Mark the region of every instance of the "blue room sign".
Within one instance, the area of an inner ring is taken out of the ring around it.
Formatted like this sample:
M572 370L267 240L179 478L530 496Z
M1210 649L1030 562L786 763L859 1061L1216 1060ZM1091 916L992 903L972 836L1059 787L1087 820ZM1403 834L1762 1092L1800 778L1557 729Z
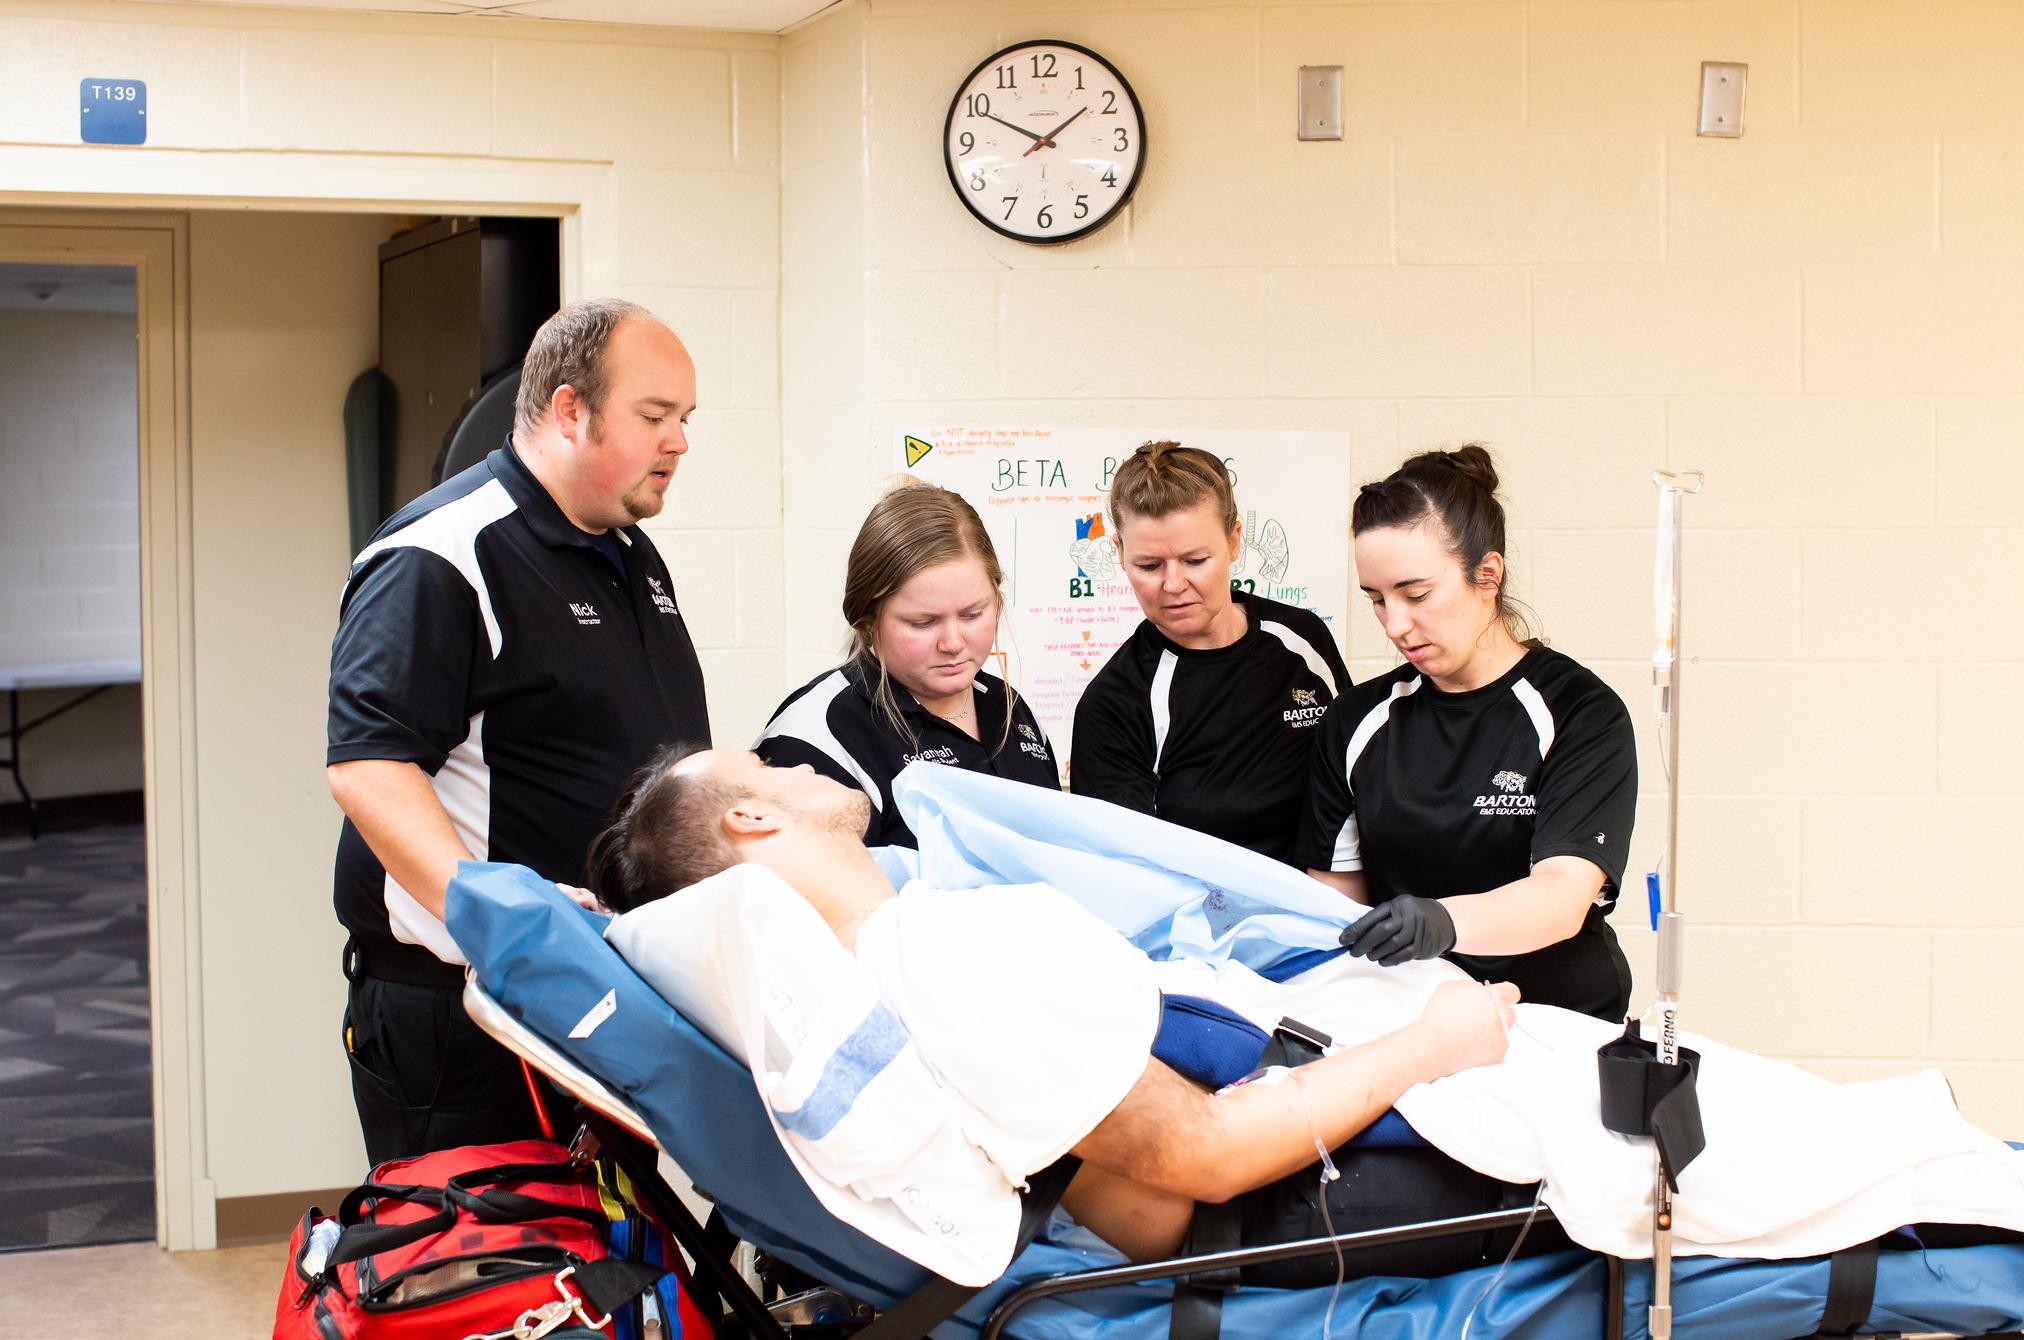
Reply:
M80 83L80 134L83 142L97 144L138 145L146 143L146 83L137 79L85 78Z

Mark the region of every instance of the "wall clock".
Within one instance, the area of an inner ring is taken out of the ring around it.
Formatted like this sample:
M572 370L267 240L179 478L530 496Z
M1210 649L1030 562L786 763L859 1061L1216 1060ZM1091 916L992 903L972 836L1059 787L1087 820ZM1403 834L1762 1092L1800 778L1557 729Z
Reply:
M1114 217L1132 195L1145 163L1145 125L1140 105L1128 82L1109 61L1081 45L1038 39L1009 46L982 61L959 86L945 121L944 156L951 185L970 212L993 231L1022 241L1053 244L1084 236Z

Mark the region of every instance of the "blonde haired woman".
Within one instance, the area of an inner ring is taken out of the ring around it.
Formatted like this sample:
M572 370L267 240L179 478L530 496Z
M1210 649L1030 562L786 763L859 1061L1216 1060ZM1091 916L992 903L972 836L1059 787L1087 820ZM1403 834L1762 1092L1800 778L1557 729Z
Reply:
M1313 612L1233 589L1229 575L1243 543L1236 502L1223 461L1208 451L1155 441L1140 447L1114 474L1107 500L1120 558L1145 618L1085 689L1074 717L1073 791L1128 806L1294 864L1316 729L1331 702L1351 681L1328 627Z
M891 490L872 507L851 547L841 608L851 631L851 659L787 696L767 725L754 749L770 766L806 766L865 792L873 806L864 841L869 845L918 845L892 801L891 780L909 763L922 759L1058 789L1059 780L1051 746L1028 706L1004 682L982 669L995 643L1002 604L1002 570L982 521L961 495L931 484L910 480Z

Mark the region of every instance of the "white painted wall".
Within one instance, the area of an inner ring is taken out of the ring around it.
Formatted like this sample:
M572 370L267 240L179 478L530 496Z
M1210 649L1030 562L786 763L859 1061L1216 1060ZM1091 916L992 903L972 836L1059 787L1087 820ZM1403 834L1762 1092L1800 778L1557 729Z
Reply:
M207 1141L210 1172L220 1198L355 1182L364 1165L339 1038L345 985L336 965L344 938L331 909L331 872L339 820L325 785L323 759L329 648L349 554L343 403L352 378L378 360L378 245L394 232L394 220L374 215L198 213L191 218L191 422L197 713L195 732Z
M138 658L140 646L136 319L132 314L12 308L0 310L0 432L0 665ZM139 789L142 774L138 687L115 687L29 733L22 749L24 780L38 799ZM82 689L26 692L19 701L23 720L58 709ZM0 806L17 801L10 783L0 781Z
M834 655L841 550L903 423L1098 423L1158 432L1224 426L1347 430L1358 480L1378 476L1411 451L1481 438L1500 453L1514 526L1515 579L1557 646L1596 667L1648 721L1652 467L1704 467L1710 492L1688 505L1683 853L1688 1025L1850 1078L1941 1064L1971 1115L2002 1132L2024 1129L2024 1064L2007 1022L2024 1004L2024 891L2006 839L2024 818L2024 532L2007 478L2024 432L2024 284L2015 224L2024 201L2024 9L1988 0L1553 0L1468 3L991 3L986 0L860 0L787 37L786 541L820 577L789 592L789 649L798 675ZM1090 239L1046 250L997 239L954 200L938 156L942 119L960 78L998 46L1041 36L1082 42L1117 62L1146 106L1151 163L1126 216ZM1747 135L1730 142L1693 135L1700 61L1748 62ZM1294 134L1295 71L1302 63L1345 66L1345 141L1300 144ZM1658 762L1648 728L1635 872L1657 861L1661 812ZM1617 917L1647 1000L1651 941L1637 889ZM1354 613L1347 639L1359 675L1395 665L1372 620ZM794 512L799 477L824 503Z

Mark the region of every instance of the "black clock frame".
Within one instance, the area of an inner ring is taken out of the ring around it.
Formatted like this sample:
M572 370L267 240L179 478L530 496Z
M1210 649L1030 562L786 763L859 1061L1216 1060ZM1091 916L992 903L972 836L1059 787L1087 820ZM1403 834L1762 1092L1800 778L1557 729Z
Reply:
M1144 176L1149 153L1149 133L1143 108L1130 82L1109 59L1083 45L1058 39L1028 39L1014 43L985 57L962 79L946 113L940 150L949 184L969 215L992 231L1011 240L1041 246L1055 246L1075 241L1101 230L1124 211ZM1097 221L1057 236L1035 237L1008 230L972 205L948 150L956 112L963 99L963 90L987 68L1013 53L1041 45L1077 52L1103 66L1118 81L1131 105L1139 127L1139 167L1114 206Z

